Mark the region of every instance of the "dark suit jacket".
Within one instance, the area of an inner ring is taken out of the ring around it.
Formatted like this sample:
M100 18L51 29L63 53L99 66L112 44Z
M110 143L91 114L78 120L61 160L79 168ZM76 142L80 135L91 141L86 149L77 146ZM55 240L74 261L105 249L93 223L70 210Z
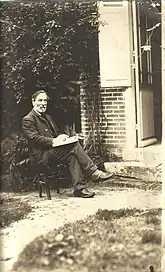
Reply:
M24 117L22 121L22 127L23 133L25 137L28 141L31 154L32 158L33 159L39 163L46 163L45 161L46 157L46 151L51 149L52 147L52 141L53 137L57 137L59 135L59 131L56 125L53 120L49 115L45 114L44 113L44 117L38 114L33 110L30 113Z

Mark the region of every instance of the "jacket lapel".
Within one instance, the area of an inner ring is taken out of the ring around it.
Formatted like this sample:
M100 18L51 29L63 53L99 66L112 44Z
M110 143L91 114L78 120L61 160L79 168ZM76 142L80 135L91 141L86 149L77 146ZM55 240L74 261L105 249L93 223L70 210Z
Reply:
M50 128L52 132L55 137L59 135L59 130L55 123L54 123L52 119L49 115L45 114L43 116L38 114L39 113L36 113L32 108L32 113L41 121L39 122L43 122L47 124Z
M55 123L49 115L45 114L43 120L45 118L49 125L52 131L55 136L58 136L59 132L59 131Z

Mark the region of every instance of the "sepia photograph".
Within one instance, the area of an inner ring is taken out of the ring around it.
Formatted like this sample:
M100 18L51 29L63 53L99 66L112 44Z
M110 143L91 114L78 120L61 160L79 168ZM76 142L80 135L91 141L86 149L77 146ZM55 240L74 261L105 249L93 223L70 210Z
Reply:
M47 1L19 0L1 0L0 10L1 36L1 129L0 224L0 271L7 272L165 272L165 0L51 0Z

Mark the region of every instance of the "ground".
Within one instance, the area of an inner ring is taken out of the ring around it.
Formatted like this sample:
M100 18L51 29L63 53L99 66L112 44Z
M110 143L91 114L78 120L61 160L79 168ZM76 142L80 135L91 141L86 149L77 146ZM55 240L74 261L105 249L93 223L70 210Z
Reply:
M21 199L21 203L28 204L33 210L26 215L26 218L20 220L12 223L1 230L1 247L3 247L3 251L1 257L1 264L3 271L7 272L10 271L12 266L26 245L32 241L37 237L41 235L46 235L48 232L63 226L67 223L75 222L76 219L81 220L86 220L86 217L95 214L99 209L103 210L105 209L109 210L130 209L136 208L137 209L143 209L143 211L150 209L157 209L154 211L158 212L157 208L160 208L160 190L148 190L149 184L147 185L140 181L134 179L128 181L116 180L113 182L95 185L93 189L96 191L96 197L92 199L73 198L71 189L67 189L64 194L59 195L55 192L52 192L52 201L48 200L44 197L39 200L37 193L10 194L10 198ZM146 224L140 220L137 226L133 217L129 217L128 221L124 219L122 223L126 230L126 234L129 238L129 233L127 233L127 224L136 225L133 228L136 236L136 227L144 229ZM158 249L159 245L155 245L155 252L159 251ZM158 231L160 232L159 223L158 225ZM83 224L90 224L89 221ZM96 218L90 220L96 220Z
M36 238L33 242L26 246L22 253L21 253L17 262L14 266L13 271L20 272L37 271L43 269L50 271L58 269L64 269L67 271L75 271L88 272L93 271L98 272L102 271L107 272L111 271L114 272L120 271L125 272L146 272L152 264L156 271L160 271L161 241L161 233L160 229L161 221L160 215L161 209L148 210L138 209L121 209L119 210L98 210L96 214L71 224L66 225L60 229L51 231L47 235Z

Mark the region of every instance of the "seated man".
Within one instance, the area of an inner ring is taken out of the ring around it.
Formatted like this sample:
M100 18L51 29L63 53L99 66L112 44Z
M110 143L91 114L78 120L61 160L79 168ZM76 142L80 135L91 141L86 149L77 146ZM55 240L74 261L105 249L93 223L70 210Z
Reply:
M50 116L45 113L47 109L48 97L47 93L43 90L39 90L33 94L32 98L32 102L33 108L28 115L24 116L22 123L22 127L24 135L28 141L30 148L32 152L32 160L36 163L42 165L46 165L53 164L53 162L64 161L68 162L69 167L74 187L74 196L87 198L92 197L96 194L86 189L84 182L84 176L89 177L95 182L105 180L110 178L113 174L103 172L97 169L97 167L86 153L77 140L77 142L64 145L61 145L61 142L65 142L69 136L65 134L60 134L56 125Z

